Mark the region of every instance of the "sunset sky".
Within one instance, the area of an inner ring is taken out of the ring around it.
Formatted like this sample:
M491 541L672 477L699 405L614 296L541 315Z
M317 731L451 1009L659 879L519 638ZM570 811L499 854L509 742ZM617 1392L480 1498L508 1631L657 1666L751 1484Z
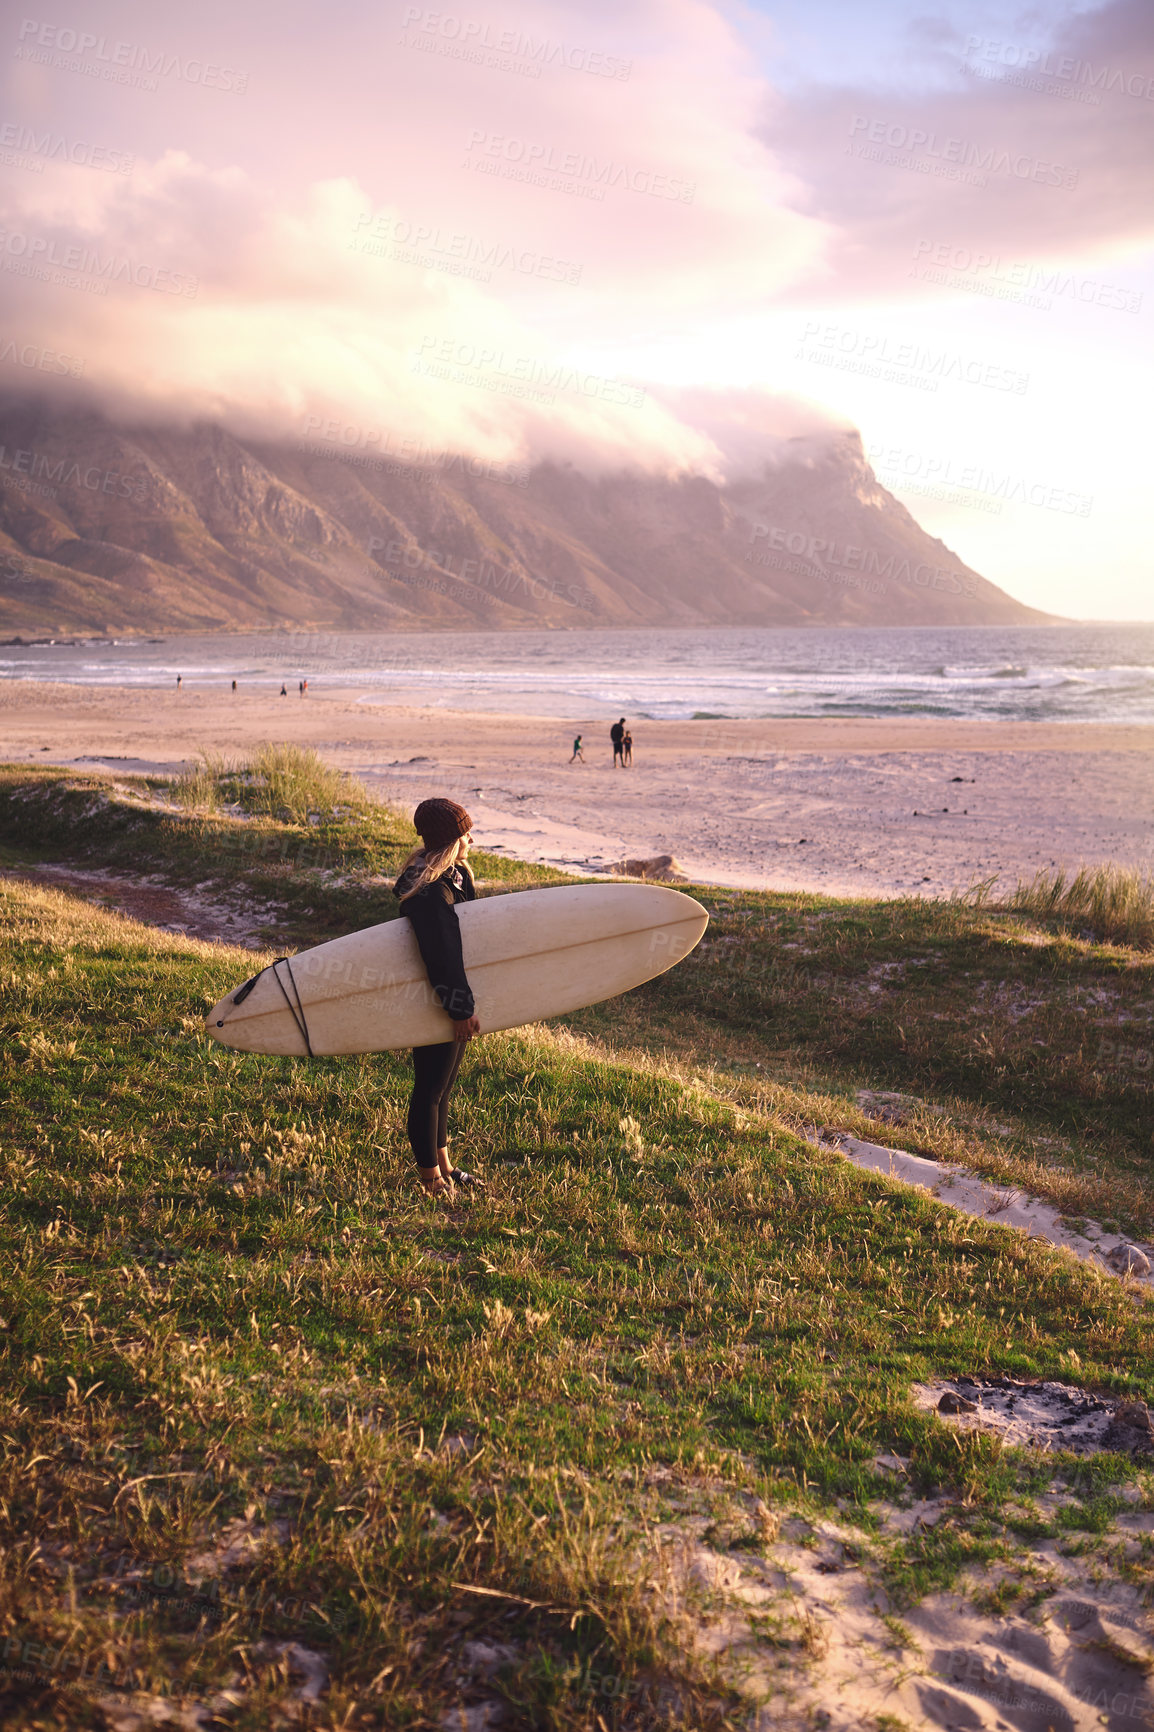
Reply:
M13 16L3 56L0 385L10 394L46 381L127 418L216 418L244 433L385 449L406 443L509 459L699 469L721 477L773 459L783 435L856 426L881 481L972 567L1028 603L1075 617L1154 619L1149 543L1154 93L1154 7L1146 0L1097 5L769 0L755 7L676 0L510 4L465 0L458 9L392 3L84 4Z

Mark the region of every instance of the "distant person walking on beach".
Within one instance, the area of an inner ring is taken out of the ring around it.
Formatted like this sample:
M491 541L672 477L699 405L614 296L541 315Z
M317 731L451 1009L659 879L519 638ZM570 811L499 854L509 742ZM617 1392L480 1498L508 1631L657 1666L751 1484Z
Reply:
M622 756L623 767L631 766L632 762L632 734L627 730L623 737L622 745L623 749Z
M283 696L287 696L287 688L283 682L279 695Z
M232 693L236 693L237 689L237 682L235 678L233 678L231 684Z
M182 686L182 675L178 674L176 677L176 685L178 690L180 690Z
M423 800L412 817L422 843L410 855L393 887L403 915L410 921L433 991L453 1024L452 1040L412 1049L414 1079L406 1126L422 1185L429 1196L451 1198L456 1187L480 1184L474 1176L451 1165L448 1152L447 1116L449 1100L468 1040L480 1031L472 993L464 968L457 905L476 898L472 872L467 863L472 818L461 806L446 797Z
M584 761L582 747L582 734L577 734L573 743L573 752L570 760L570 764L576 760Z
M621 718L611 727L610 735L613 746L613 766L617 767L623 756L623 746L625 731L625 718Z

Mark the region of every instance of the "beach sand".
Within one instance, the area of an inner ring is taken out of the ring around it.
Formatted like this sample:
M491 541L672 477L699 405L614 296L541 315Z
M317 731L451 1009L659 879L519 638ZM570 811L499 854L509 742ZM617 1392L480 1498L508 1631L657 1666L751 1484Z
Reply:
M946 895L999 873L1004 889L1042 869L1112 860L1148 868L1154 865L1154 727L915 719L632 722L634 765L614 770L606 723L382 705L355 689L315 691L304 699L193 688L180 691L11 681L0 685L0 759L94 767L173 770L202 751L242 757L258 742L271 738L317 748L326 760L356 773L377 793L408 808L430 793L445 793L468 805L479 846L581 872L603 872L623 858L673 853L687 875L699 882L860 895ZM585 735L585 763L568 764L573 735Z

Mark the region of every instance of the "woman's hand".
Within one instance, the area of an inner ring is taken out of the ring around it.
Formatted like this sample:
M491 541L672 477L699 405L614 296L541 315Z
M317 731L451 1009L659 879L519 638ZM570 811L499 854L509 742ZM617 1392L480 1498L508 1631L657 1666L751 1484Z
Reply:
M474 1015L465 1019L453 1019L454 1039L461 1042L466 1042L473 1036L481 1032L478 1016Z

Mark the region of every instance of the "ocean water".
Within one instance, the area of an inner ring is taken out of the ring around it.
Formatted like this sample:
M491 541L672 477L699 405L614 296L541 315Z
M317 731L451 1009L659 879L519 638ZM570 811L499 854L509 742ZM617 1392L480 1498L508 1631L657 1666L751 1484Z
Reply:
M0 676L104 685L171 687L180 673L187 688L214 688L227 695L233 677L244 691L277 694L283 680L295 698L299 679L308 678L311 692L351 688L361 701L592 720L623 714L635 719L925 716L1059 722L1154 722L1154 624L1089 623L1039 627L560 630L512 632L253 634L0 646Z

